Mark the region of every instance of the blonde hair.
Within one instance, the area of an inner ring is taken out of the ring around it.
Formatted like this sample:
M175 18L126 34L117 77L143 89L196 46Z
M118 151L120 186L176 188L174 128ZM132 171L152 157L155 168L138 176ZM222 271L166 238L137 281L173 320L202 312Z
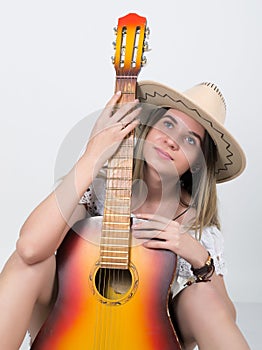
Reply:
M188 228L195 231L198 239L200 239L204 227L214 225L220 229L220 224L218 216L217 203L216 178L215 173L215 166L217 159L217 150L213 140L206 130L202 144L201 165L199 170L193 173L190 169L184 174L181 176L180 181L181 191L181 195L185 191L190 195L190 203L186 203L180 195L180 204L186 207L193 207L196 213L194 219L189 223ZM133 179L143 179L145 162L143 158L143 146L148 133L153 126L166 112L168 108L161 108L145 104L141 117L141 124L136 130L136 144L134 152L134 162Z

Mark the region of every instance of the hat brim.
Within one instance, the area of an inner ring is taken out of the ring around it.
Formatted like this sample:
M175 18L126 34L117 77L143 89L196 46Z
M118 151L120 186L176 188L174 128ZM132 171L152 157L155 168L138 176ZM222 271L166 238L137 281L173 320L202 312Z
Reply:
M242 173L246 165L246 159L243 150L233 136L227 131L225 127L199 106L193 101L183 94L165 85L152 81L142 81L137 83L137 98L139 98L140 102L155 105L161 107L165 107L177 109L185 113L201 124L207 131L215 142L218 152L218 160L216 166L216 173L217 183L225 182L234 179Z

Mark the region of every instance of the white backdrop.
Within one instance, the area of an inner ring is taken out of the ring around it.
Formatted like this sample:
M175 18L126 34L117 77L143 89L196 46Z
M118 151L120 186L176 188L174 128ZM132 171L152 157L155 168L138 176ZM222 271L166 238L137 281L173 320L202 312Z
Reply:
M220 209L226 243L226 256L228 263L227 283L232 299L237 302L262 302L261 256L260 252L261 238L260 196L262 192L260 179L261 165L260 142L262 126L261 70L262 54L261 29L262 3L258 0L199 0L177 1L173 0L151 1L130 1L44 0L11 0L0 3L0 110L1 124L0 139L1 161L1 203L0 269L14 248L20 227L30 212L52 189L54 181L54 169L59 148L68 132L84 117L102 107L114 91L114 70L110 61L113 51L111 43L114 39L113 28L117 23L117 18L133 11L147 18L151 33L149 42L152 51L147 54L148 64L140 73L140 80L147 79L163 82L182 91L202 81L212 81L219 86L226 98L228 114L226 125L246 151L248 162L246 171L241 177L226 184L219 185Z

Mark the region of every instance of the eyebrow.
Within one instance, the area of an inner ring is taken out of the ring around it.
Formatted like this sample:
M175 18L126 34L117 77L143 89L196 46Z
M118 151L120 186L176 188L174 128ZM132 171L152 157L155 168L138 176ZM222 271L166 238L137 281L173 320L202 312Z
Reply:
M199 139L200 143L202 144L203 141L199 134L196 133L196 132L189 130L189 134L194 136ZM166 117L172 120L174 124L178 125L178 123L177 119L176 119L172 116L167 114L163 116L163 118Z

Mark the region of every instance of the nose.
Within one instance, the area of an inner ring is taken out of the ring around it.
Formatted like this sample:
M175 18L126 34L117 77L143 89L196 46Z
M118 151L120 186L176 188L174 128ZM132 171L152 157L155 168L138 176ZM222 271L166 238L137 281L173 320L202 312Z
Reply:
M179 145L177 141L173 138L172 138L166 134L165 135L165 139L164 141L168 146L169 147L173 150L177 150L179 149Z

